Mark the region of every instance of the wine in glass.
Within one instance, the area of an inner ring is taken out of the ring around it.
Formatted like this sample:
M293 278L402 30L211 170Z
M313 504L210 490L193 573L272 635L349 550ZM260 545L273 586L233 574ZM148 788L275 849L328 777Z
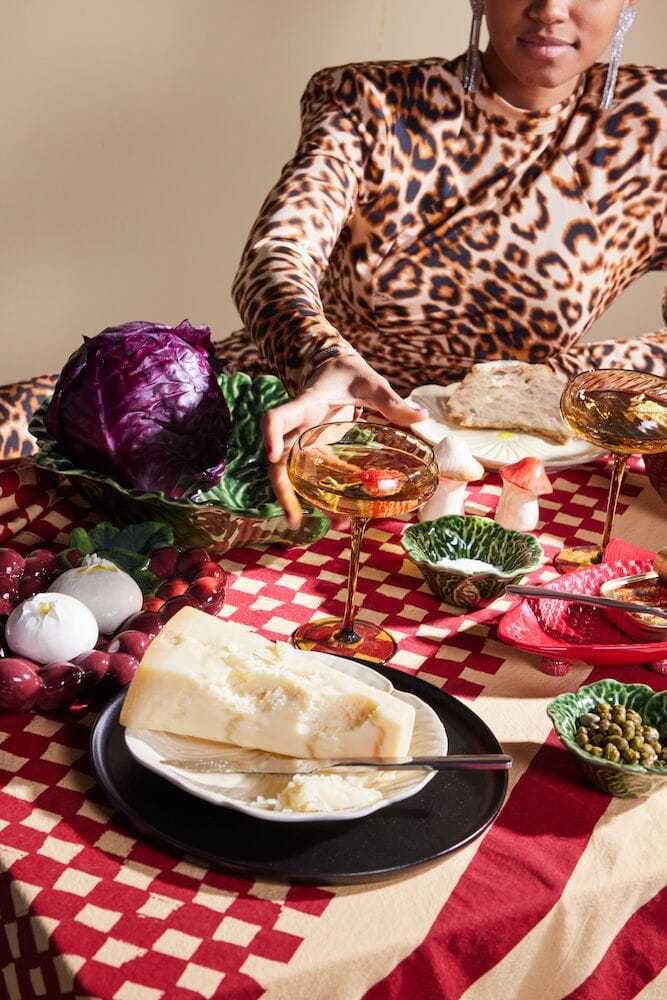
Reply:
M620 489L628 458L632 454L649 454L667 451L667 379L653 374L621 369L595 369L578 374L569 381L562 394L560 404L563 417L575 434L611 453L613 461L604 527L599 545L566 548L556 557L555 565L562 570L599 563L609 542Z
M355 617L355 605L361 544L369 518L392 517L416 510L432 496L438 483L438 468L432 448L409 433L394 427L362 421L323 423L304 432L293 445L288 458L287 471L295 491L309 503L330 515L351 518L351 553L345 610L342 617L322 619L300 627L291 638L297 648L318 650L375 663L383 663L394 653L396 646L390 634L375 624Z

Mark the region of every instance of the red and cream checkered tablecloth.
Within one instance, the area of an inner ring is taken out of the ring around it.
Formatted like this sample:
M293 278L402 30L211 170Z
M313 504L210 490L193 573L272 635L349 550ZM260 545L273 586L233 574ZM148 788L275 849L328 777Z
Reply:
M667 677L640 665L597 667L576 663L561 677L543 671L539 655L511 648L497 638L497 624L515 599L504 597L482 610L462 615L438 602L399 546L403 521L372 522L365 537L358 597L366 616L386 625L399 642L392 666L426 680L469 705L514 756L508 795L497 819L480 837L437 863L380 883L317 887L237 878L146 841L109 803L95 780L87 753L94 712L0 715L0 994L14 1000L100 997L104 1000L190 1000L194 998L297 1000L460 1000L608 1000L667 997L667 864L664 847L667 791L642 800L612 799L584 784L579 771L554 736L544 708L555 695L608 675L665 689ZM311 547L235 549L220 559L229 576L223 616L285 641L297 624L340 609L344 597L349 553L349 534L333 530ZM92 526L97 516L70 489L26 459L0 464L0 546L65 546L74 525ZM538 535L548 560L531 582L553 578L550 559L564 545L600 537L609 471L599 462L553 473L554 494L542 499ZM640 462L633 460L622 489L615 533L631 544L650 553L667 542L667 510L647 480ZM468 493L468 512L492 515L500 492L500 477L491 473Z

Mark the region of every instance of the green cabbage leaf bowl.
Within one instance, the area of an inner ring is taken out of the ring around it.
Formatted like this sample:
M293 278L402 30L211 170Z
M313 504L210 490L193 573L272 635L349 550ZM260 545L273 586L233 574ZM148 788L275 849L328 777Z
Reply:
M612 679L606 679L583 686L577 692L560 694L546 708L561 744L570 752L590 783L609 795L625 798L645 797L667 787L667 766L646 766L612 761L593 756L577 744L575 738L578 719L602 702L634 709L642 717L643 723L656 728L663 747L667 741L667 691L657 692L644 684L624 684Z
M37 465L66 478L93 508L111 517L114 523L134 524L149 521L160 521L171 526L176 544L183 546L201 546L217 555L237 546L252 544L309 544L321 538L329 528L330 521L319 511L305 506L303 521L298 529L290 528L277 501L268 476L268 463L260 428L261 414L285 402L289 397L280 379L267 375L252 379L244 373L219 376L218 381L228 406L231 418L231 435L225 472L216 486L190 499L174 499L159 491L143 491L124 487L103 473L77 467L63 455L45 432L44 419L50 400L45 401L34 413L28 428L39 446L34 458Z
M471 515L447 515L431 521L423 521L409 525L403 532L401 543L408 556L421 572L433 593L444 602L454 606L473 608L484 606L504 592L507 583L515 582L541 566L544 560L543 550L534 535L504 528L490 518ZM467 560L459 566L439 565L443 561ZM487 568L469 568L468 560L487 564Z

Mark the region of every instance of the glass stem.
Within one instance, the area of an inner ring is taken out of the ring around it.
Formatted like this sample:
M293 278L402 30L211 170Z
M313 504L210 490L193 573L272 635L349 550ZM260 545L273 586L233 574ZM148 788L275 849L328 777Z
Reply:
M361 638L354 629L353 625L361 545L368 518L353 518L351 520L351 551L346 604L341 627L334 637L338 642L351 644L359 642Z
M606 517L601 542L601 547L603 551L609 543L619 494L628 459L628 455L614 454L611 480L608 497Z

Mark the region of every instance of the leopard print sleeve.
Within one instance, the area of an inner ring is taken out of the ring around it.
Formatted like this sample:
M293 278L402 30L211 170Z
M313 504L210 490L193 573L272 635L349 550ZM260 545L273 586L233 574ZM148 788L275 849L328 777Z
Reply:
M562 372L568 377L590 368L624 368L655 373L667 378L667 328L633 338L623 338L589 342L573 347L547 362L554 370Z
M298 149L267 198L248 239L232 290L241 318L269 368L279 373L290 391L296 394L315 369L329 358L357 353L325 316L317 283L356 204L366 196L367 189L381 181L385 131L380 102L374 102L370 88L364 93L364 78L351 67L319 71L311 80L302 98L302 131Z

